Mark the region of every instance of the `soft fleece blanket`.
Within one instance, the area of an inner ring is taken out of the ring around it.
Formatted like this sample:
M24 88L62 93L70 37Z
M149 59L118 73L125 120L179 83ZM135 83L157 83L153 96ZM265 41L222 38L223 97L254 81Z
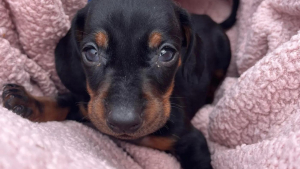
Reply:
M208 105L201 109L192 121L196 128L200 129L207 137L212 155L212 164L215 169L242 168L254 169L267 168L300 168L300 67L300 0L241 0L237 25L228 32L232 45L233 57L228 76L216 94L216 99L212 105ZM180 169L179 165L175 158L162 152L121 142L117 144L99 133L78 123L69 121L63 122L33 123L16 115L0 106L0 169L77 169L88 168L111 169ZM84 6L87 0L0 0L0 86L7 82L23 84L27 90L36 95L53 95L58 92L65 91L55 72L53 51L57 42L66 32L70 26L70 21L76 10ZM195 13L207 13L217 21L222 21L230 12L230 1L222 0L178 0L180 4Z

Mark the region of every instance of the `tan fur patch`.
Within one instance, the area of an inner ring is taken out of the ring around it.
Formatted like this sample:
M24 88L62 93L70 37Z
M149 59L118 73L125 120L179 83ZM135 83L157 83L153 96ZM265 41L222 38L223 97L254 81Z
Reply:
M174 85L174 81L172 81L171 85L167 91L163 96L163 104L165 116L168 117L170 116L171 106L170 101L170 97L173 91Z
M97 33L95 38L97 45L106 49L108 46L108 36L105 32L101 31Z
M160 45L162 41L162 37L161 33L157 32L153 32L153 34L152 32L149 38L149 47L151 48L155 48L160 46L158 45Z
M172 148L176 140L174 138L164 137L151 136L147 136L141 140L139 144L142 146L148 147L156 149L163 151L170 150L172 150Z
M104 105L103 101L107 95L108 89L109 84L107 84L103 87L101 91L95 93L95 92L91 90L91 89L87 82L87 90L91 98L88 105L88 113L90 116L92 112L93 113L95 114L92 114L92 117L99 118L101 118L97 120L100 120L105 121L105 112Z
M180 56L178 63L178 68L182 65L182 61Z
M87 84L87 90L90 96L90 100L88 104L88 116L89 118L98 130L104 133L109 134L111 133L111 131L106 124L106 111L104 103L105 98L107 97L109 88L110 86L110 82L106 81L100 89L99 91L93 91L90 87L88 83Z
M147 121L151 121L155 119L156 117L157 119L157 115L156 114L158 113L160 104L159 103L157 99L153 95L150 91L144 91L144 97L146 98L147 102L148 102L144 111L145 111L146 119Z
M158 91L150 85L145 85L143 88L144 97L147 101L146 108L145 106L144 112L145 116L144 118L145 122L143 126L145 127L144 130L147 133L151 133L162 127L166 122L170 116L171 106L169 99L172 93L173 89L173 82L172 84L165 94L163 95Z
M32 109L33 113L28 119L32 121L38 122L57 121L61 121L65 120L70 110L69 108L63 108L59 107L55 99L50 97L37 97L31 96L31 97L42 105L43 105L43 109L41 113L40 111L36 105L35 106L34 102L30 102L28 107L29 107Z

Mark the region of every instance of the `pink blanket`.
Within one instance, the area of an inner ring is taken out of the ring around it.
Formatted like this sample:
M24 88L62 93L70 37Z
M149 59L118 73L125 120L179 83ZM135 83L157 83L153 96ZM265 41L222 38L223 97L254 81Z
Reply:
M218 91L214 103L201 109L193 120L193 124L204 133L208 140L212 156L212 164L216 169L241 168L257 169L262 168L300 168L300 106L299 102L300 92L300 0L241 0L237 25L228 32L232 45L233 57L228 77ZM121 142L117 144L101 134L78 123L69 121L63 122L33 123L16 115L0 106L0 169L31 169L36 168L75 169L80 168L123 169L181 169L175 158L162 152ZM70 27L70 21L76 10L84 6L87 0L0 0L0 86L7 82L23 84L27 90L36 95L53 95L58 92L65 90L57 77L54 67L54 46ZM209 13L217 22L222 20L230 13L230 2L223 0L179 0L183 6L196 13Z

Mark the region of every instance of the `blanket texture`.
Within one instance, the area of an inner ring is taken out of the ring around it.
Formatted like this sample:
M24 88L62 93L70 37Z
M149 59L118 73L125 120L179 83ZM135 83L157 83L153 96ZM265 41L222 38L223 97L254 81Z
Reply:
M191 122L206 135L212 155L212 164L215 169L225 169L232 168L236 169L285 168L300 168L300 75L300 0L241 0L238 16L238 22L228 33L232 46L233 56L228 76L216 94L216 98L213 104L203 107ZM69 169L96 168L109 169L180 169L179 163L171 155L144 147L140 147L122 142L116 143L94 130L75 122L70 121L60 122L34 123L20 117L0 106L0 169ZM66 90L61 83L55 71L54 58L54 49L57 42L67 31L70 27L70 21L78 9L84 6L87 0L0 0L0 86L7 82L23 84L31 94L51 96ZM222 0L178 0L178 3L192 12L200 14L207 13L219 22L225 19L230 12L230 1Z

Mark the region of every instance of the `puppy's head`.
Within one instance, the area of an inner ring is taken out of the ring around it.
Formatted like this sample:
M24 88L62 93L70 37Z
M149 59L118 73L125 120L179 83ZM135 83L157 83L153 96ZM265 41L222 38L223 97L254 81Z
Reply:
M71 31L73 35L73 40L77 50L80 54L80 59L86 75L86 80L87 90L91 98L88 107L88 116L96 127L102 132L116 137L122 139L135 139L149 134L154 132L163 126L169 118L171 106L169 100L173 90L175 73L185 59L181 55L181 48L191 46L191 35L189 18L186 12L175 5L169 0L130 0L126 1L122 0L93 0L84 9L80 10L73 21Z

